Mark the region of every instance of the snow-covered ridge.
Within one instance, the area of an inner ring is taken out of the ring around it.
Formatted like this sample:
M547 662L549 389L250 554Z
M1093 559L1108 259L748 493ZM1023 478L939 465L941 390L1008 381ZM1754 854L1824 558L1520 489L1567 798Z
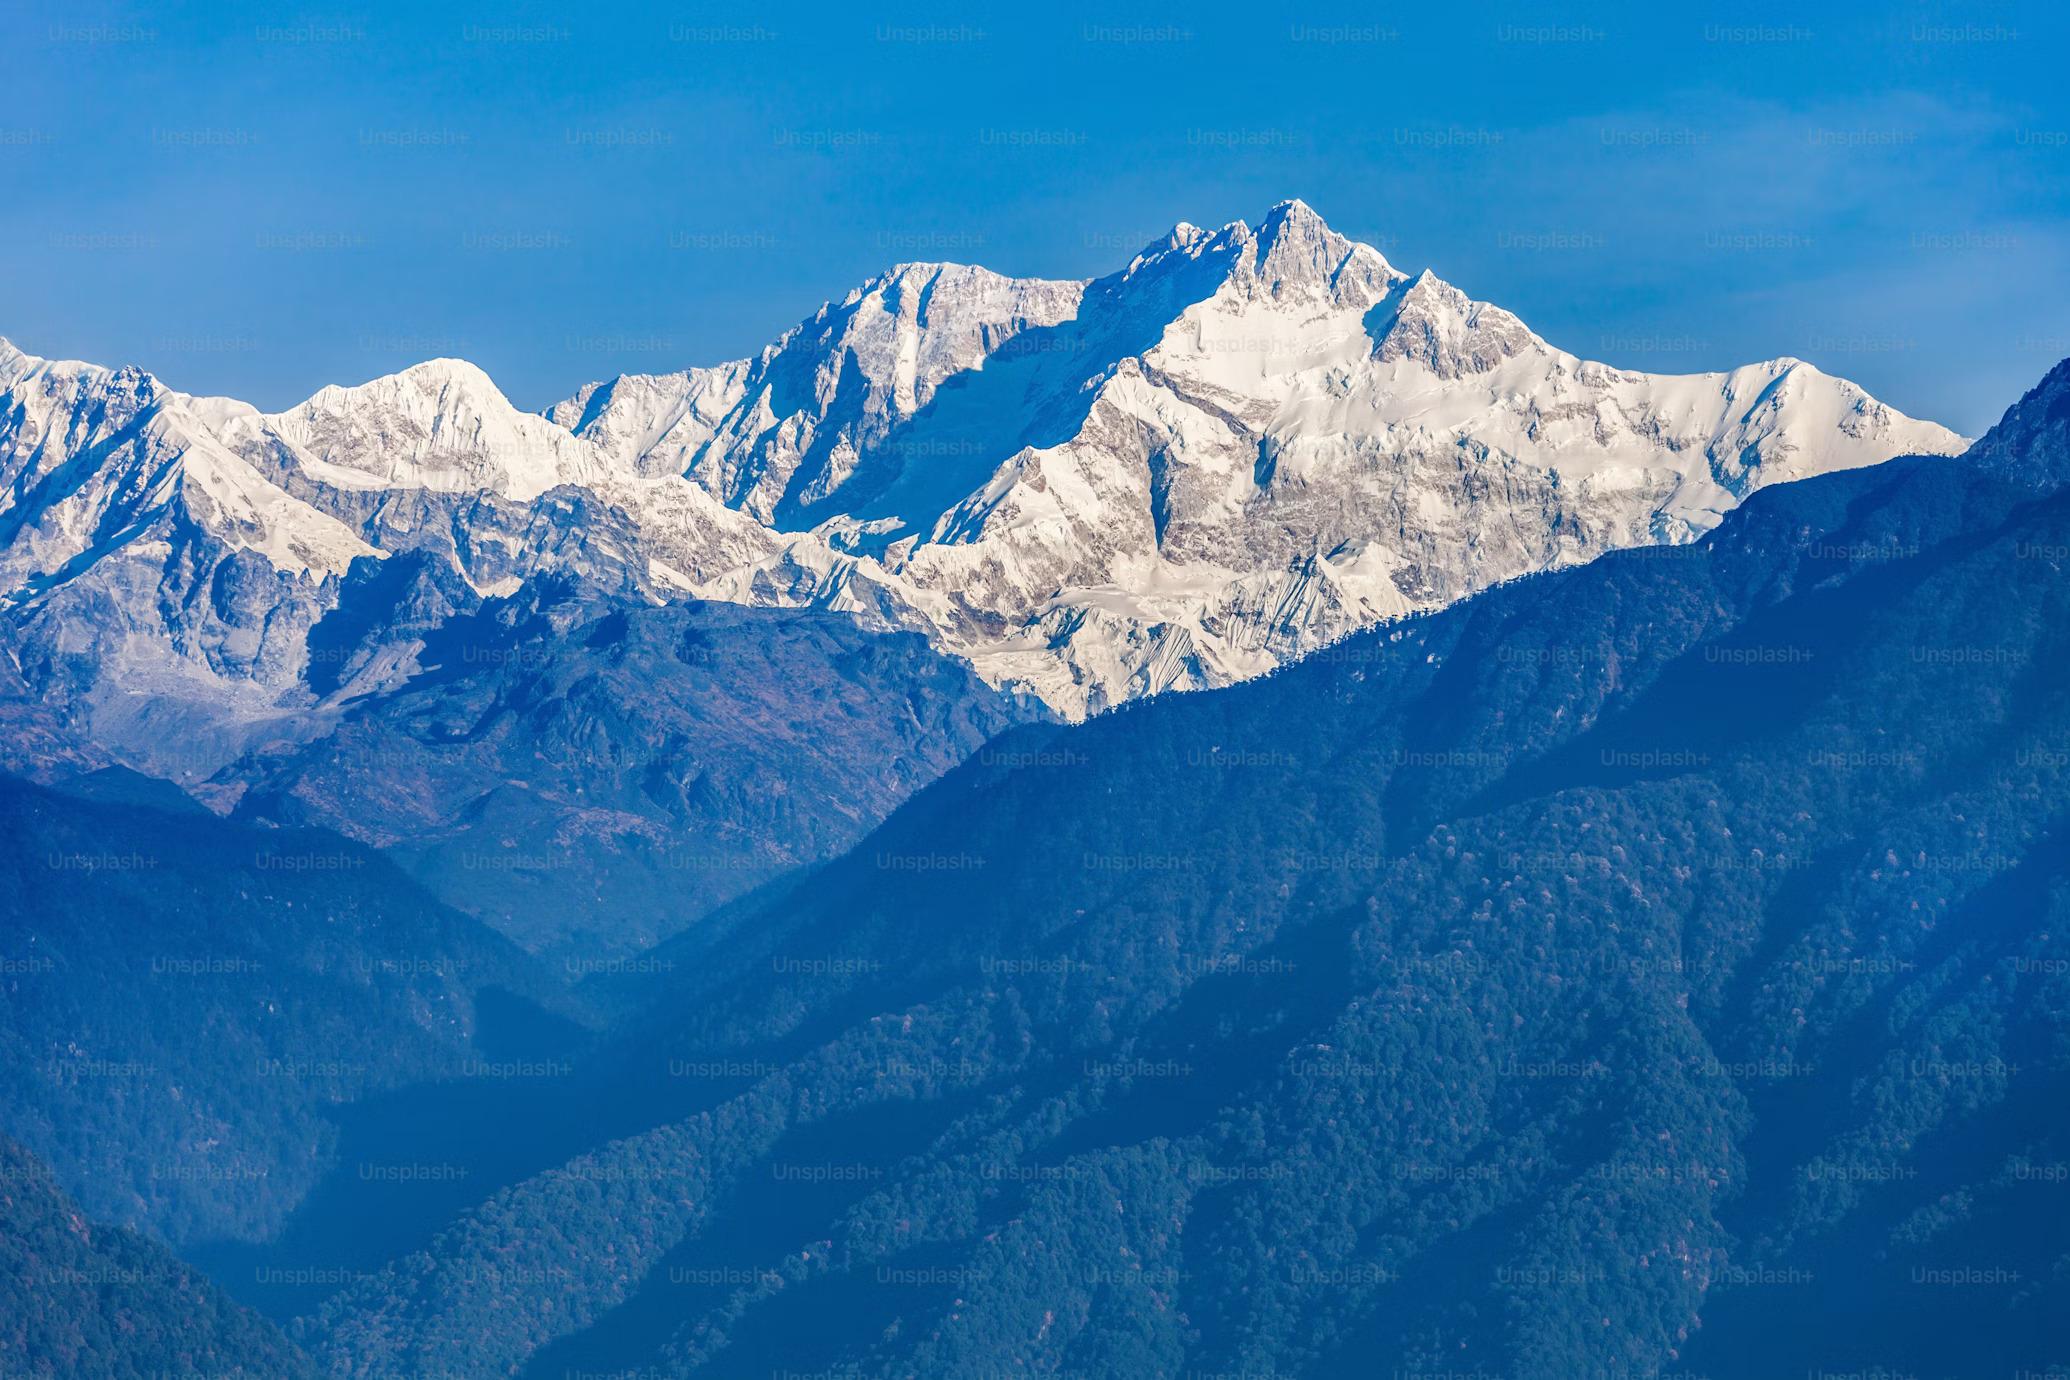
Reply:
M380 554L333 517L294 499L261 477L223 444L208 419L146 372L30 357L0 337L0 483L7 491L0 503L0 570L8 582L0 597L15 598L51 579L80 572L80 558L118 548L173 510L189 511L239 548L253 550L281 570L319 578L341 574L355 558Z
M1803 362L1786 358L1719 373L1659 377L1578 359L1427 272L1411 278L1295 201L1213 231L1182 223L1110 276L1081 283L1019 279L956 264L901 264L813 315L750 360L593 383L540 416L516 409L474 365L440 359L270 415L231 400L187 398L139 371L39 360L0 343L0 594L23 619L81 580L125 608L134 638L166 637L178 656L291 697L308 689L294 629L322 616L354 562L428 547L479 595L550 569L652 599L690 597L847 610L868 623L918 629L998 683L1024 687L1074 717L1147 693L1231 683L1379 620L1456 600L1488 584L1633 544L1689 540L1762 484L1965 445ZM205 613L174 631L140 607L151 566L179 558L189 607L198 547L275 571L307 606L300 622L266 614L287 587L240 577L266 656L229 656Z

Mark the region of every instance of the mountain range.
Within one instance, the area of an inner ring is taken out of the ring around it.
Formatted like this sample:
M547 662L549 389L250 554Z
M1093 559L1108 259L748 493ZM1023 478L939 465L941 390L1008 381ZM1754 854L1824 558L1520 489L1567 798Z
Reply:
M304 709L384 688L409 673L427 608L394 607L380 645L343 650L307 640L348 599L356 570L416 550L449 566L459 597L500 598L543 572L653 603L685 598L845 612L873 628L915 630L997 686L1029 693L1069 719L1163 690L1232 684L1380 620L1442 605L1494 583L1629 545L1690 540L1760 485L1964 444L1793 358L1712 374L1656 377L1577 359L1427 272L1412 279L1295 200L1214 231L1183 224L1109 276L1086 282L1015 279L957 264L902 264L817 312L751 360L592 384L540 416L518 411L474 365L440 359L270 415L232 400L181 395L143 371L43 360L0 344L0 574L16 656L45 694L133 758L148 751L124 701L145 689L194 747L178 776L197 780Z
M1412 278L1290 201L1251 224L1176 228L1105 279L1055 283L942 264L897 266L743 362L594 383L540 415L517 409L471 364L439 360L278 413L173 391L147 373L0 353L0 1372L42 1375L1249 1377L2048 1376L2070 1363L2070 1171L2070 360L1972 444L1794 359L1674 378L1581 361L1427 273Z
M233 1347L329 1375L1494 1374L1515 1375L2046 1374L2070 1353L2070 1265L2061 1235L2070 807L2070 361L1958 460L1917 457L1766 488L1693 543L1620 551L1360 633L1252 684L1144 701L1080 724L1024 721L913 794L832 862L786 874L568 993L524 956L339 835L219 820L170 787L116 769L11 791L7 1127L54 1176L9 1206L46 1259L65 1192L87 1195L94 1243L133 1223L173 1237L228 1297L156 1254L88 1311L50 1280L21 1291L36 1337L132 1337L100 1374L169 1348Z
M175 391L147 372L33 358L0 341L0 713L9 720L0 766L46 782L113 764L174 781L222 813L334 827L395 855L439 895L534 948L593 963L639 949L788 870L837 855L919 786L1008 724L1048 714L1074 720L1153 693L1237 683L1380 622L1626 546L1690 541L1761 485L1963 445L1799 360L1781 359L1720 374L1656 377L1579 360L1427 273L1411 278L1295 201L1213 232L1182 224L1110 276L1086 282L1010 279L973 266L903 264L826 307L749 361L593 384L540 416L516 409L474 365L440 359L276 413ZM784 684L759 713L739 687ZM662 626L683 630L697 650L664 646Z

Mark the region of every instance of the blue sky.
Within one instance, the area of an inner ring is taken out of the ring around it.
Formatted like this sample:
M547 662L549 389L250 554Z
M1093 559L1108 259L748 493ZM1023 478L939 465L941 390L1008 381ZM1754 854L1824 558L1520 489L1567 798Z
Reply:
M140 7L10 5L0 27L10 98L1 114L0 331L31 352L144 364L178 387L284 407L329 382L355 382L438 353L475 359L523 406L543 406L592 378L740 356L894 261L950 258L1026 275L1096 276L1179 219L1217 225L1300 195L1339 229L1513 310L1557 346L1622 365L1684 372L1792 353L1854 378L1902 409L1976 433L2070 347L2070 26L2057 6L1590 6L948 8L611 6L249 8L218 3Z

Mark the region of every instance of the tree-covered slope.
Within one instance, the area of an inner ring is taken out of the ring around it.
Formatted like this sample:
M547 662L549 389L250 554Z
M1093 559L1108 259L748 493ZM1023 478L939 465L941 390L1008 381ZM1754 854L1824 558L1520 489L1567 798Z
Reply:
M477 1081L498 1071L492 1042L485 1040L485 1004L520 1021L563 998L525 955L477 922L440 905L383 859L336 833L258 828L218 820L163 784L119 772L85 779L62 791L0 777L0 1128L43 1158L96 1219L150 1228L175 1241L269 1237L329 1168L338 1141L333 1108L423 1080Z
M308 1361L270 1323L226 1298L218 1288L159 1244L133 1231L92 1224L59 1188L47 1169L13 1141L0 1136L0 1374L51 1380L145 1380L149 1377L206 1376L229 1380L290 1380L315 1374Z

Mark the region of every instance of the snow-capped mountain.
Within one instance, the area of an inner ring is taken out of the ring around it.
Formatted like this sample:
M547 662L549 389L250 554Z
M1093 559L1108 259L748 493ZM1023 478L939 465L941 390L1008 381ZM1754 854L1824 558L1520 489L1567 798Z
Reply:
M915 629L998 685L1028 690L1071 717L1147 694L1245 679L1375 621L1448 603L1493 583L1638 543L1687 541L1760 485L1964 443L1791 358L1715 374L1656 377L1578 359L1428 273L1412 279L1296 201L1214 231L1182 224L1112 275L1085 283L1013 279L962 265L903 264L823 309L751 360L593 384L539 416L516 409L474 365L440 359L276 413L171 391L147 373L36 359L0 342L0 596L13 671L105 738L216 760L334 699L399 683L438 620L549 571L653 604L681 597L849 611L870 627Z
M187 400L140 371L34 359L0 340L0 654L9 659L9 676L90 742L180 776L220 759L243 723L265 718L302 671L309 629L335 604L340 583L355 561L381 555L340 520L273 484L222 442ZM0 744L0 765L33 770L44 751L11 738Z
M478 368L460 361L436 360L356 388L327 388L294 410L270 415L235 400L181 395L143 371L37 359L0 340L0 646L18 677L80 727L86 740L118 746L124 761L187 781L205 776L258 741L307 737L316 704L397 684L414 672L423 637L448 619L541 573L568 572L603 590L652 602L771 556L780 543L751 517L730 511L681 476L651 480L615 469L600 448L512 405ZM390 555L431 553L386 575Z
M1241 680L1377 620L1447 603L1496 581L1581 561L1614 547L1691 539L1759 485L1916 453L1957 453L1963 438L1885 407L1852 384L1787 358L1717 374L1658 377L1585 361L1549 346L1506 310L1476 301L1427 272L1412 280L1293 200L1260 221L1210 231L1183 224L1116 274L1088 283L1016 282L955 265L904 265L820 313L752 361L670 376L627 376L586 390L548 414L642 473L682 473L720 500L795 534L775 560L735 571L706 592L742 601L819 602L924 629L995 681L1025 687L1074 716L1146 693Z

